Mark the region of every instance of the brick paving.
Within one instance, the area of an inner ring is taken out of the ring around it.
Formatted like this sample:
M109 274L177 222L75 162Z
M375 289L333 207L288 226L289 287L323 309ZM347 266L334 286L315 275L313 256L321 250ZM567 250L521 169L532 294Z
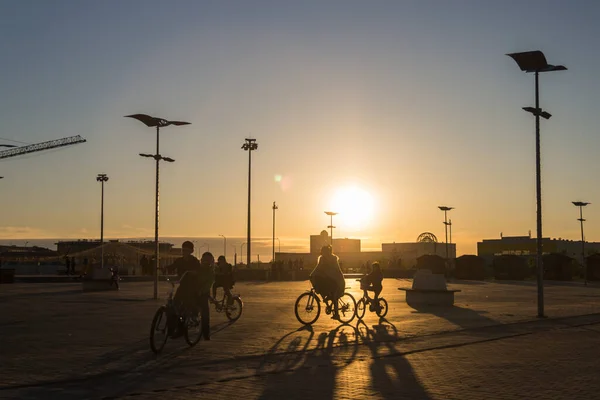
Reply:
M247 399L296 398L325 398L505 399L524 398L557 399L600 398L600 389L595 372L600 363L600 288L569 284L550 285L546 289L548 319L536 320L535 315L535 287L527 283L456 283L451 286L464 290L457 297L457 306L450 310L430 309L417 312L404 304L404 294L395 288L411 284L406 281L386 280L384 295L391 305L387 320L380 321L370 313L364 322L341 326L323 314L312 329L301 329L293 314L293 301L307 286L306 282L240 283L236 288L246 303L242 318L234 324L227 324L223 315L212 314L213 340L189 349L182 340L168 342L164 353L157 357L150 352L147 340L150 320L159 303L150 299L151 283L130 283L119 292L82 293L76 284L18 284L1 286L0 398L120 398L221 399L235 397ZM347 280L354 294L359 294L354 281Z

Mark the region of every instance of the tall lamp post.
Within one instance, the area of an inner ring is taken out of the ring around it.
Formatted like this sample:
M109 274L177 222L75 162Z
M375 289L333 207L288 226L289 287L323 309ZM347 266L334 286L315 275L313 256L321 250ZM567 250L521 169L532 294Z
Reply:
M247 224L247 257L248 267L250 267L251 255L251 155L253 150L257 150L258 146L255 139L246 138L244 143L241 148L246 151L248 151L249 157L248 180L248 201Z
M333 216L337 215L339 213L330 211L325 211L325 214L329 216L330 216L330 225L327 227L330 228L330 240L332 248L333 248L333 228L334 230L335 226L333 226Z
M535 116L535 138L536 160L536 173L537 231L536 256L538 301L538 317L541 318L545 317L544 312L543 278L543 268L542 219L541 188L541 167L540 144L540 116L545 119L549 119L552 115L547 112L542 110L539 105L539 73L566 70L567 68L561 65L552 65L548 64L544 55L541 51L524 52L507 54L509 57L513 58L521 70L535 75L535 108L531 107L523 107L524 110L531 113Z
M275 259L275 213L278 208L275 201L274 201L272 206L273 214L273 221L272 240L272 260L274 263Z
M97 174L96 180L101 183L101 230L100 234L101 256L101 268L104 268L104 250L103 246L104 242L103 238L104 224L104 185L109 179L106 174Z
M224 241L224 252L223 254L226 259L226 243L227 245L226 237L224 235L220 234L218 235L221 237L223 237Z
M587 287L588 274L587 273L587 267L585 264L585 249L584 232L583 223L586 219L583 219L582 208L592 203L588 202L575 201L571 203L580 208L580 218L577 220L580 221L581 233L581 262L584 269L584 282Z
M149 127L156 127L156 151L155 155L140 153L140 156L144 157L153 158L156 162L156 173L155 196L155 254L154 277L154 299L158 299L158 280L159 258L159 164L161 160L169 162L174 162L175 160L168 157L164 157L160 154L159 147L160 128L172 125L176 126L189 125L189 122L177 121L170 121L160 118L152 117L145 114L132 114L124 117L135 118Z
M449 223L447 219L447 212L453 209L454 209L454 207L442 206L437 206L440 210L444 211L444 222L443 222L445 226L445 244L446 264L446 268L450 267L449 266L449 262L448 243L448 228L449 224L451 227L451 222Z

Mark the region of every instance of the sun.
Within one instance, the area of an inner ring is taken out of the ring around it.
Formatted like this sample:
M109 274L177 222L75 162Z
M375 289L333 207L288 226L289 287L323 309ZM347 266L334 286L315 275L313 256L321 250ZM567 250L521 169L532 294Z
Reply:
M363 189L356 186L349 186L338 189L334 194L331 201L331 210L339 214L334 218L344 226L354 230L360 230L366 228L372 221L374 213L374 201L370 193Z

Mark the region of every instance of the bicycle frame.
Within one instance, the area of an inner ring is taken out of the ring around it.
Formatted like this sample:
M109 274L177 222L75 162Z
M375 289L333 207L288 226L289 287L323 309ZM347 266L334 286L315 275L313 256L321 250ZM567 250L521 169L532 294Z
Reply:
M212 301L215 306L215 310L218 312L223 312L228 305L226 303L227 299L227 295L224 294L222 298L219 300L214 300ZM232 301L236 299L240 299L240 295L238 294L231 294L231 297Z

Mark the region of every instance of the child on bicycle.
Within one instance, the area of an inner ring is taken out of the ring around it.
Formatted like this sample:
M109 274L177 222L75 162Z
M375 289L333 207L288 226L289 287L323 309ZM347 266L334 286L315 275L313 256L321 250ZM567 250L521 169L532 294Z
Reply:
M365 292L365 296L367 291L374 291L374 300L373 304L378 305L378 295L382 292L383 288L382 282L383 280L383 275L380 266L379 262L373 262L371 268L371 272L363 277L361 280L361 287Z

